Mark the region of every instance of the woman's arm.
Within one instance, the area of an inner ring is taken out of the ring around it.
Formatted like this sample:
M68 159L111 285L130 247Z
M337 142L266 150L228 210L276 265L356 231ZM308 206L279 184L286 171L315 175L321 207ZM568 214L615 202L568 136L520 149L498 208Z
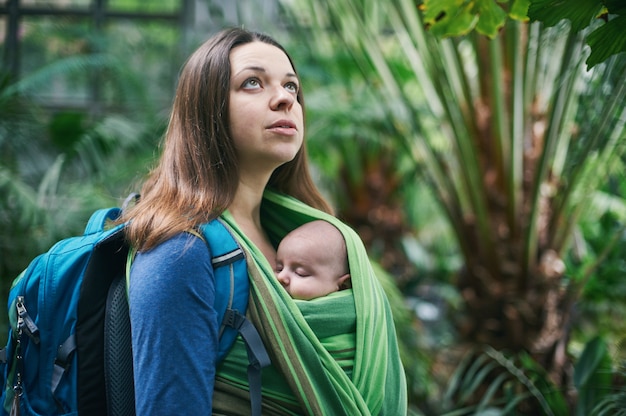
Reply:
M185 233L176 236L147 252L138 254L132 265L129 294L135 384L136 414L153 416L178 414L185 415L211 411L218 340L218 324L214 307L215 289L213 273L208 250L205 243L197 237Z

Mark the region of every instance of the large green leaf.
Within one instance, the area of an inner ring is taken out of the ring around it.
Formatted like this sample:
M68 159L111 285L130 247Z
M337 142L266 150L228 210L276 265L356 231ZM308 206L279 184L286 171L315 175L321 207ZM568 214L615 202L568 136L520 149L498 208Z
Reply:
M548 26L554 26L565 18L571 22L573 30L579 31L587 27L594 18L599 14L602 9L603 5L600 0L531 0L528 11L528 15L531 21L541 21Z
M525 21L528 20L528 10L531 0L514 0L510 10L509 15L513 19Z
M624 29L626 26L626 13L613 19L598 28L588 35L587 42L591 49L591 53L586 61L587 67L591 68L599 63L603 62L611 56L617 54L626 52L626 38Z
M588 415L595 406L597 404L609 394L611 387L611 361L606 343L601 337L596 337L587 343L583 352L575 366L574 371L574 384L578 390L578 404L576 410L576 414L581 416Z
M497 4L491 0L480 0L476 2L476 11L479 17L476 29L478 32L491 38L495 37L503 26L507 17L506 12Z
M586 62L588 70L596 65L607 60L611 56L626 52L626 3L622 0L530 0L530 5L528 9L528 16L531 21L540 21L549 26L554 26L564 19L570 21L572 29L577 32L582 31L592 25L595 20L602 15L606 23L601 25L588 35L587 42L591 49L591 53Z
M574 385L579 389L588 385L594 374L598 372L603 360L607 353L607 346L603 339L599 337L596 337L587 344L574 369Z
M474 1L464 0L425 0L423 5L424 13L424 22L430 26L430 31L434 34L441 37L462 35L467 33L475 28L479 33L489 36L491 38L495 37L504 24L507 16L505 11L493 0L478 0Z
M475 27L477 20L476 14L472 13L471 5L467 4L463 4L451 10L447 10L443 9L444 4L438 3L439 9L429 7L425 8L425 23L430 26L430 30L434 35L444 37L462 35L468 33Z

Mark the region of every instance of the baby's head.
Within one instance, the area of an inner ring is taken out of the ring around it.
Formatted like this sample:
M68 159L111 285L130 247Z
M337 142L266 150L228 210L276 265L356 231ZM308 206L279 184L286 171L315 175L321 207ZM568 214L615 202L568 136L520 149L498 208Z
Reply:
M335 291L350 287L350 278L345 241L340 231L328 222L321 220L317 220L305 224L295 229L285 236L277 249L276 270L277 278L293 298L307 300L323 296Z

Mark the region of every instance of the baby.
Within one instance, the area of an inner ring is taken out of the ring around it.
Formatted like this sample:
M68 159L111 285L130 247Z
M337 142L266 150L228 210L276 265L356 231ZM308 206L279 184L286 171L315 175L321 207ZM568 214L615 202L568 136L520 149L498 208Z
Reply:
M328 222L321 220L317 220L305 224L293 230L284 237L278 246L276 264L276 274L279 281L293 298L303 300L309 300L323 296L336 291L350 287L350 279L345 242L340 231Z

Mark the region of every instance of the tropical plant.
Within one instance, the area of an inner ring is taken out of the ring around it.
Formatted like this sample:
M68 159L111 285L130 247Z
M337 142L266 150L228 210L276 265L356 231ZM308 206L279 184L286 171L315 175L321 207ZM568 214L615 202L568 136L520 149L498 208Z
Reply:
M544 22L546 26L551 27L566 19L570 22L572 31L581 32L594 23L594 28L585 38L591 52L586 61L588 70L614 55L626 52L626 32L622 29L626 23L626 7L621 0L572 0L565 2L558 0L486 0L475 2L459 2L455 0L423 0L424 21L434 35L441 37L465 35L472 30L493 39L509 18ZM596 25L598 17L604 20L606 24Z
M448 416L479 415L508 415L521 410L523 414L535 414L534 410L539 409L542 415L565 415L596 416L623 413L624 408L620 407L626 399L626 392L622 387L626 381L622 363L612 358L605 340L600 337L594 337L585 346L575 363L573 381L578 393L578 399L574 405L570 406L565 391L557 386L546 376L545 372L527 353L507 354L487 346L481 349L467 352L451 376L450 381L441 401L433 404L436 408L438 414Z
M458 275L457 286L464 299L465 309L457 324L465 340L516 353L529 352L557 387L568 385L568 345L572 324L571 307L578 298L580 279L572 279L564 261L581 219L598 207L602 185L622 168L623 139L626 120L626 59L617 54L587 71L585 60L589 55L584 36L605 22L597 21L580 31L565 20L553 27L528 21L518 7L522 2L508 2L519 19L504 19L494 26L493 39L471 30L463 36L442 38L429 32L425 19L432 18L431 31L441 16L426 8L426 18L412 0L381 2L366 0L293 0L284 2L292 16L323 57L335 49L349 52L363 79L367 80L391 131L382 136L407 154L416 166L423 170L455 235L464 263ZM445 16L465 15L459 2L429 2L448 6ZM508 11L495 3L495 16ZM462 2L467 7L492 2ZM476 24L476 11L469 17Z
M372 258L382 266L380 275L393 275L393 284L403 292L404 303L396 296L391 299L409 384L415 395L421 397L432 396L437 386L428 373L433 361L427 349L452 340L454 329L443 318L445 311L437 309L446 301L448 306L458 304L458 296L445 280L458 267L459 261L456 245L447 224L443 219L428 186L415 181L418 167L404 149L394 146L392 122L382 110L349 54L333 51L325 55L317 52L313 42L303 42L291 34L287 42L295 41L294 47L287 46L293 53L306 89L307 131L309 153L317 174L316 180L334 205L337 215L354 227L364 241ZM429 323L423 324L406 316L415 309L420 316L427 315ZM405 210L408 206L420 207L416 210ZM428 330L419 329L427 325Z

